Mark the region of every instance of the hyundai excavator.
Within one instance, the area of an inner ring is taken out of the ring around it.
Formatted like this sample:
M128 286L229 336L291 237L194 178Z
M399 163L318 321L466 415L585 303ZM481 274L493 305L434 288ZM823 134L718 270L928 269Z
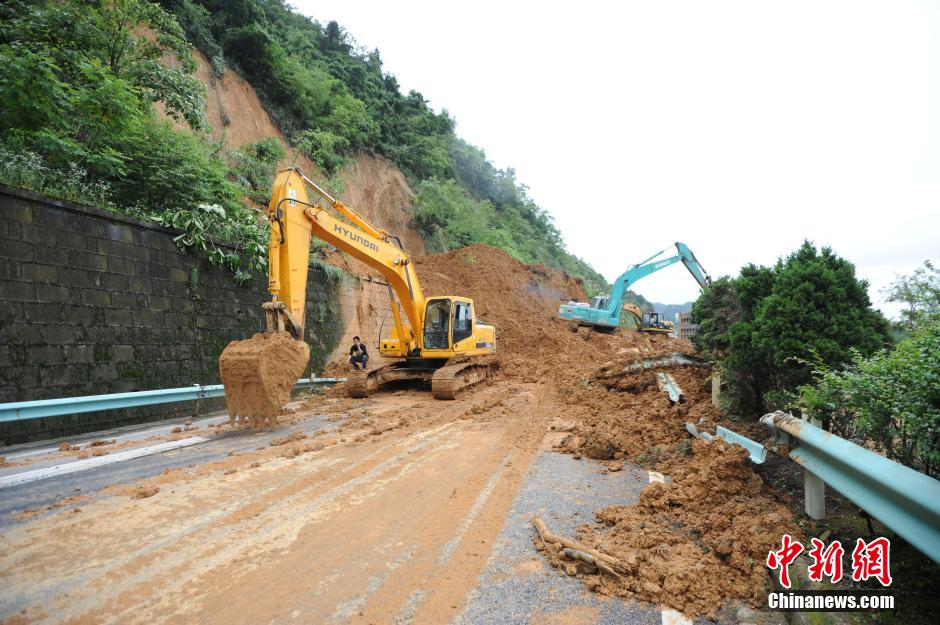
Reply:
M658 259L666 250L660 251L630 268L615 280L610 295L596 296L591 304L575 302L560 305L558 313L559 318L572 321L576 324L575 330L589 329L611 332L619 328L622 322L621 312L625 311L636 320L638 330L655 333L668 333L672 331L671 322L662 322L656 313L645 313L635 305L624 301L625 292L639 280L659 270L681 261L703 289L712 282L710 278L689 248L681 242L675 242L677 254L667 258Z
M248 340L229 343L220 358L220 372L231 419L254 424L258 417L270 418L284 406L283 389L290 390L309 360L309 349L304 342L305 305L311 237L315 236L382 273L388 283L393 325L388 336L380 340L380 353L392 362L371 370L353 372L346 386L351 397L366 397L386 382L401 380L430 380L433 397L452 400L460 390L487 378L490 366L484 356L495 354L495 328L476 319L473 299L456 295L424 296L413 262L398 238L376 226L339 201L296 168L278 172L267 211L271 226L268 252L270 301L262 303L268 332ZM329 207L310 201L307 189L314 191ZM269 394L259 406L257 394Z

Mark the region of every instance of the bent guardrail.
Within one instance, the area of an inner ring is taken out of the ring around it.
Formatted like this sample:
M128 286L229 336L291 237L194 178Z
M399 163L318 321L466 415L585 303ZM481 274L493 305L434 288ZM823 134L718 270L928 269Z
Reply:
M703 431L699 431L694 424L687 422L685 426L687 431L693 436L710 442L716 437L720 438L728 442L742 447L748 451L750 460L756 464L761 464L765 461L767 453L767 449L761 444L722 426L716 426L716 431L714 435Z
M774 412L762 417L761 422L787 437L786 443L791 446L788 457L849 499L934 561L940 564L940 481L897 463L828 432L810 423L783 412Z
M195 385L188 387L63 398L5 403L0 405L0 423L98 411L137 407L141 406L203 399L224 396L224 385ZM297 381L297 386L304 387L315 385L343 382L347 378L303 378Z

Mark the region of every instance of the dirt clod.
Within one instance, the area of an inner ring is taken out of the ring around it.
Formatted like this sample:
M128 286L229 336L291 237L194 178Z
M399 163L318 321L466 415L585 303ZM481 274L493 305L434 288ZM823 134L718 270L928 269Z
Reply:
M277 438L273 439L270 444L272 446L280 446L308 438L303 432L297 431L285 437Z
M133 493L132 498L135 499L143 499L152 497L157 494L161 489L157 486L142 486L136 488Z

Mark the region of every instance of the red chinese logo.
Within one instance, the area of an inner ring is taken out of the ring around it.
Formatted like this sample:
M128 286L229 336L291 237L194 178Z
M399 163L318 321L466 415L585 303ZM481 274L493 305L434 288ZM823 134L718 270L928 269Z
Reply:
M885 588L893 582L890 573L890 542L887 538L881 537L866 543L863 539L858 538L852 554L852 564L853 570L852 577L853 581L864 581L874 576Z
M770 551L767 556L766 565L773 570L780 569L779 577L781 585L785 588L791 588L788 566L804 551L803 545L797 541L793 541L792 537L788 534L784 534L782 538L782 548L778 551Z
M864 581L874 578L887 588L892 582L890 571L890 540L881 536L867 543L859 537L852 553L852 581ZM845 551L840 541L836 540L827 546L824 542L816 538L811 538L812 549L807 552L811 560L808 570L809 580L820 582L826 577L833 583L837 583L843 578L843 559ZM778 570L780 585L785 588L791 588L791 582L788 568L804 550L804 546L798 541L794 541L790 535L784 534L781 541L781 549L768 552L766 564L771 570Z
M808 568L808 573L810 580L820 582L824 576L829 578L833 584L839 582L843 576L843 563L842 559L845 552L840 541L836 540L827 547L824 542L816 538L811 538L813 548L808 553L813 561Z

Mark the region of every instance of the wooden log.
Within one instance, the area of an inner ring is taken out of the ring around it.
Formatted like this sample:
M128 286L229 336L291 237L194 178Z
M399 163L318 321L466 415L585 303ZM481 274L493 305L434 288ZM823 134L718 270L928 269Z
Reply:
M563 552L565 556L569 558L583 561L593 565L599 570L614 577L620 578L622 576L613 569L610 565L583 551L578 550L566 547Z
M626 563L608 554L596 550L574 540L551 533L540 518L537 517L533 519L533 524L544 542L557 544L591 556L597 560L603 562L620 571L625 572L629 572L630 568L635 564L635 561Z

